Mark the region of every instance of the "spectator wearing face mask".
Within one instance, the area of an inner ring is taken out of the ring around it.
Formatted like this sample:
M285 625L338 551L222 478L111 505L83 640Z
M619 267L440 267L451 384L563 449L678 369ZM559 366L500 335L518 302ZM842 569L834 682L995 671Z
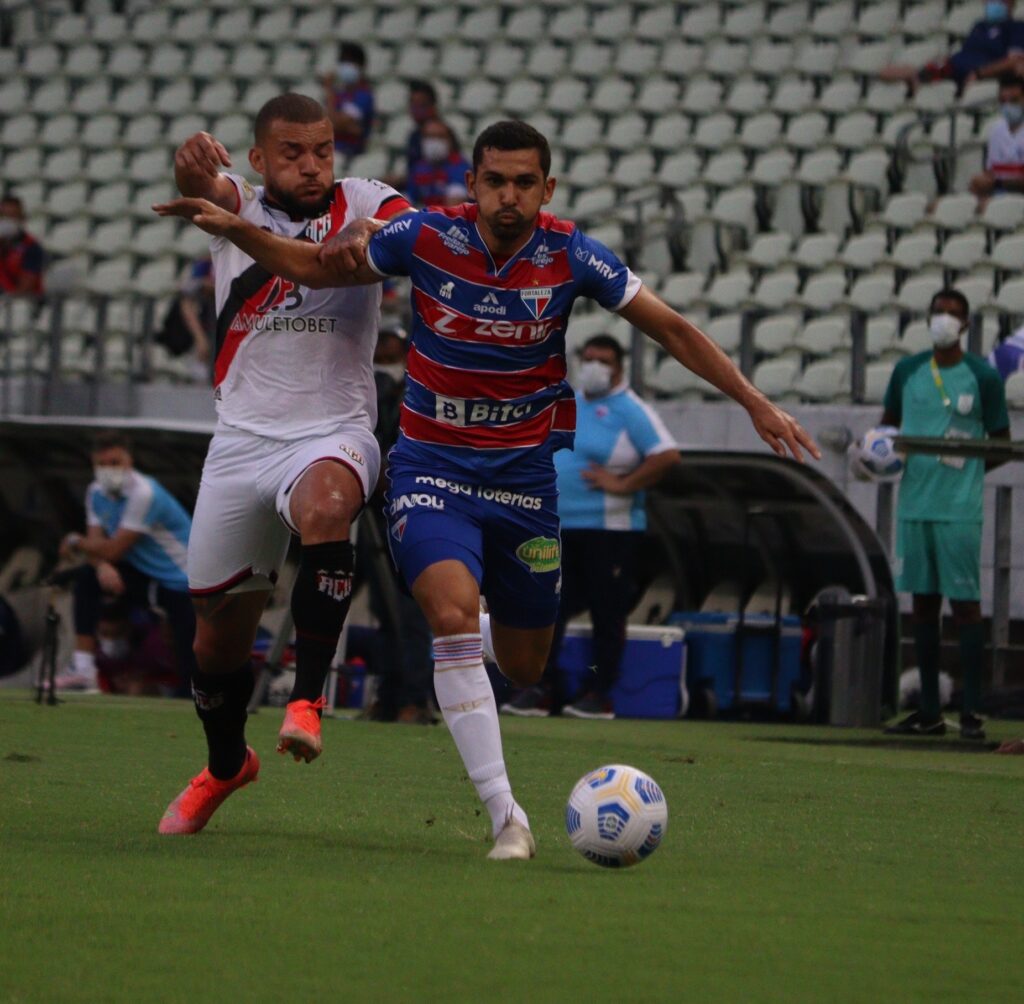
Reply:
M460 204L467 199L466 173L471 170L471 164L460 154L457 140L452 129L442 119L434 118L425 122L421 128L422 157L412 167L407 188L409 201L418 206L451 206Z
M993 196L1007 192L1024 193L1024 113L1024 78L1016 75L1006 75L1001 78L999 87L1000 117L993 125L989 134L986 156L986 169L972 178L970 189L983 203Z
M346 158L359 154L365 151L374 120L375 112L374 97L371 85L366 78L366 54L362 46L356 43L341 42L338 49L338 61L334 71L323 78L324 103L334 129L336 153Z
M38 295L43 292L43 274L45 259L43 248L24 228L24 209L20 199L12 195L6 195L0 201L0 293Z
M414 125L407 138L406 153L406 166L407 176L411 176L413 167L422 157L422 131L424 124L439 117L438 103L436 89L429 82L414 80L409 83L408 102L408 113Z
M523 690L501 708L503 713L524 716L545 716L559 704L557 664L567 621L587 609L592 615L595 672L588 687L561 710L564 715L581 718L613 718L610 693L618 677L625 644L628 614L636 600L636 560L639 542L646 528L645 490L657 484L679 459L678 448L655 411L630 389L624 377L623 348L610 335L596 335L585 343L578 372L576 400L577 414L575 448L555 453L562 552L562 578L560 606L549 661L541 685Z
M1013 19L1015 0L990 0L979 5L984 15L974 26L958 51L945 58L939 59L920 67L897 65L886 67L881 73L882 80L906 82L913 92L919 84L951 78L959 87L972 80L1001 77L1004 73L1024 73L1024 23Z
M958 636L963 687L960 726L961 739L984 740L983 722L978 716L985 659L985 633L980 604L980 567L985 461L976 458L910 453L901 480L897 510L896 589L912 594L915 649L921 681L920 709L885 731L895 735L943 735L946 730L939 699L942 598L948 598ZM980 357L964 351L961 343L970 319L967 297L955 289L942 289L933 297L928 316L934 349L903 358L895 367L885 395L882 424L899 428L903 435L962 440L1009 439L1010 430L1004 389L997 373Z
M191 519L181 504L154 479L135 470L129 441L117 432L98 434L91 450L95 478L86 491L86 533L68 533L60 544L62 558L83 563L74 585L75 646L71 668L57 677L57 689L90 693L98 690L96 661L97 631L105 598L120 598L127 606L149 608L154 600L165 613L171 632L180 680L189 681L195 668L192 646L196 628L185 566Z

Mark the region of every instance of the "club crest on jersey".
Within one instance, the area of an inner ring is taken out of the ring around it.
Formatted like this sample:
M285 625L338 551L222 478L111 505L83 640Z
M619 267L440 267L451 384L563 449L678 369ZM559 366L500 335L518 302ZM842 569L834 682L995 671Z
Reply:
M306 228L305 236L313 243L321 243L326 238L330 231L332 223L330 212L322 216L311 221Z
M532 287L520 290L520 297L535 319L539 319L551 301L553 292L552 287Z
M459 255L469 255L469 249L470 235L468 230L454 223L447 231L439 233L440 239L447 249L454 254Z
M530 260L532 265L537 268L544 268L550 265L554 259L548 246L542 242L535 250Z

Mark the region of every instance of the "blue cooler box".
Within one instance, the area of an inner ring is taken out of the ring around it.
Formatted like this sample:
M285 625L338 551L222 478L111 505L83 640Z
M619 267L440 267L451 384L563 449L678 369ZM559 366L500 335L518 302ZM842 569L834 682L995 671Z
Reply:
M684 628L687 648L687 686L692 691L708 687L713 690L719 711L728 711L743 703L771 704L776 710L787 713L791 710L792 687L800 681L801 667L802 623L798 616L784 616L780 627L778 676L773 696L773 616L765 614L747 615L744 623L753 630L744 637L742 682L737 695L735 677L738 615L723 613L677 612L671 616L670 623Z
M685 684L686 652L684 646L684 632L679 626L629 626L619 679L611 694L614 710L618 717L668 719L675 718L686 711ZM570 700L586 689L587 679L592 673L591 642L591 626L569 625L558 662L563 672L564 692Z

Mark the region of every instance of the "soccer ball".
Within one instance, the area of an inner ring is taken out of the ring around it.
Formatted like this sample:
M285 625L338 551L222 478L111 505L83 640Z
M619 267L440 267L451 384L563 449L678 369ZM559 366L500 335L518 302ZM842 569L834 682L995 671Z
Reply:
M585 775L572 790L566 806L566 828L572 845L588 860L605 867L628 867L645 859L657 849L667 828L667 804L662 790L652 778L636 768L619 764L603 766Z
M869 430L851 449L851 464L855 475L861 479L883 482L899 480L904 468L904 456L896 452L893 441L898 432L896 428L889 426L882 426Z

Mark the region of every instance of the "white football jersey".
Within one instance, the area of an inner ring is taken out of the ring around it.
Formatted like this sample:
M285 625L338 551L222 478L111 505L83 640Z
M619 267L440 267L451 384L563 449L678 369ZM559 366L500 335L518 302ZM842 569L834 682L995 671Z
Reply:
M376 398L371 359L378 334L381 291L379 284L348 288L308 289L272 274L226 239L217 237L210 239L216 294L217 324L214 381L217 412L221 423L268 438L290 440L327 434L343 423L364 423L371 432L376 422ZM226 174L238 192L238 215L255 225L281 235L322 243L350 222L366 216L386 219L410 207L402 195L374 180L347 178L336 182L330 209L317 219L295 221L269 201L262 186L254 187L237 175Z

